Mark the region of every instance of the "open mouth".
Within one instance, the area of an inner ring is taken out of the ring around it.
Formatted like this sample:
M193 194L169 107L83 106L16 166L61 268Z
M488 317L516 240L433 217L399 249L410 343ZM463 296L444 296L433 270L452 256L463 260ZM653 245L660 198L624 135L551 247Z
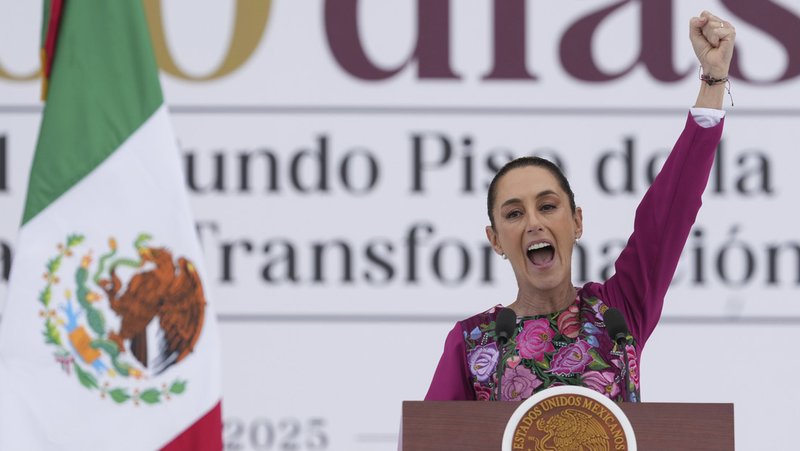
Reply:
M551 244L544 242L540 242L532 245L527 249L527 257L533 264L538 266L550 263L554 257L554 248Z

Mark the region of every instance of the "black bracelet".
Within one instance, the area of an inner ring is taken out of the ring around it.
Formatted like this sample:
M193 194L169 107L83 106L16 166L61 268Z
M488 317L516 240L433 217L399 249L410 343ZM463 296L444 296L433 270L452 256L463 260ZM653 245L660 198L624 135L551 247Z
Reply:
M720 78L714 78L709 75L705 74L701 74L700 76L700 80L704 81L707 85L711 86L715 85L729 82L729 81L728 77Z
M699 71L700 75L699 77L701 81L705 82L708 86L712 86L720 84L725 84L725 87L731 101L731 105L733 108L734 104L730 88L731 84L728 77L720 78L714 78L707 74L703 74L703 69L700 65Z

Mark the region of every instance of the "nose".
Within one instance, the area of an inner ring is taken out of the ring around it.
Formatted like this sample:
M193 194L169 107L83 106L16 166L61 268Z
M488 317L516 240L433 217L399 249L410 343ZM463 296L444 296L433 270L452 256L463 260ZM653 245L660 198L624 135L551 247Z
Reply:
M538 232L543 231L543 226L540 219L539 215L535 213L528 215L528 222L526 230L527 233L534 233Z

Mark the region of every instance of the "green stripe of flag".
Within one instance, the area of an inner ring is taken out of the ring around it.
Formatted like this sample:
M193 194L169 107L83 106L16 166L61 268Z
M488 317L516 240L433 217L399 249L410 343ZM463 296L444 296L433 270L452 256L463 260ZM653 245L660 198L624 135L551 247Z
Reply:
M80 0L65 2L48 93L32 168L22 223L26 223L105 160L163 103L156 64L141 0Z

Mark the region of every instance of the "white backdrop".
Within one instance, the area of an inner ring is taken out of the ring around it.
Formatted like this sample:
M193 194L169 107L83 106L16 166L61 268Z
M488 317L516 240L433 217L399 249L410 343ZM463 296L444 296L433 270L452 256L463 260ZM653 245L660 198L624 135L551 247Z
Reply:
M406 0L310 0L245 2L268 18L264 26L235 17L237 1L148 3L162 9L164 39L155 48L169 54L175 67L162 73L165 96L184 154L186 174L223 335L225 439L228 449L387 450L395 448L402 399L422 399L452 322L496 304L513 302L515 287L510 268L489 250L484 238L486 185L496 167L512 156L535 153L560 159L584 210L585 231L574 273L576 283L602 279L631 230L633 212L654 170L679 134L698 87L696 62L687 39L688 18L708 8L737 26L737 63L723 141L698 220L667 298L663 319L643 353L643 400L651 402L735 402L736 442L739 449L786 448L791 442L798 396L793 376L800 367L792 345L800 339L800 242L796 210L800 83L800 6L791 1L672 1L643 7L640 1L497 1L452 2L428 0L418 32L417 2ZM37 50L40 5L0 0L0 299L3 303L40 115ZM609 10L592 35L582 35L580 25L603 9ZM496 38L493 25L496 13L502 26Z

